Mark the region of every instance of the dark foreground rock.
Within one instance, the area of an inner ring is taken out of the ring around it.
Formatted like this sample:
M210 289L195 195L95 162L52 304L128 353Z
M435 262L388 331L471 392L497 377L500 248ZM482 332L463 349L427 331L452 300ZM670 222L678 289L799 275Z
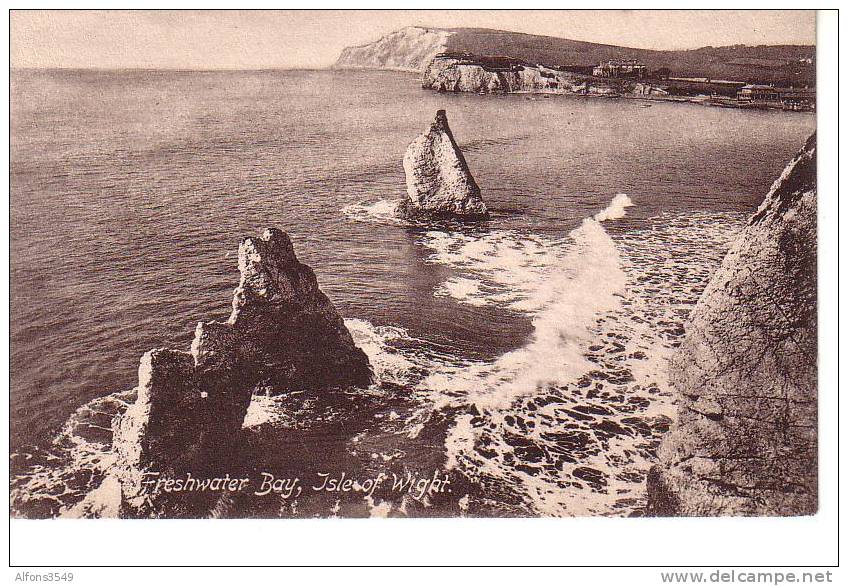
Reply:
M472 219L480 219L488 216L488 210L480 194L480 189L472 176L462 153L455 141L449 127L445 111L440 109L429 129L412 142L405 153L403 163L406 174L407 198L401 203L400 212L409 217L426 217Z
M152 498L152 481L191 474L198 479L232 472L241 446L242 423L256 388L275 394L296 390L320 391L325 389L369 386L372 374L366 354L356 346L342 319L328 298L319 290L314 271L297 260L289 237L282 231L268 228L260 238L244 238L239 248L240 283L234 293L232 314L226 322L207 322L198 324L190 352L155 348L141 358L136 402L114 424L114 447L121 486L123 514L134 516L155 516L166 510L169 516L192 515L211 504L202 498L190 499L183 497L169 504L167 496Z
M232 314L226 322L208 322L199 324L192 347L197 369L201 371L231 370L234 365L249 366L252 375L268 384L272 392L284 392L290 389L313 390L330 387L369 386L372 372L365 353L355 346L351 335L332 303L319 289L313 269L297 261L289 236L279 230L268 228L260 238L245 238L239 248L240 283L234 294Z
M696 516L741 515L809 515L817 511L817 307L816 142L814 134L786 169L735 242L693 311L685 342L670 364L670 377L680 399L678 421L660 446L660 463L650 473L647 486L648 514Z

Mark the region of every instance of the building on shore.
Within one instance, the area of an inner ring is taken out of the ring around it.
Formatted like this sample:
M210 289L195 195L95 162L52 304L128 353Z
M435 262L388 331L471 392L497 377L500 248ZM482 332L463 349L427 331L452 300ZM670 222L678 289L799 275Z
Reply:
M739 107L770 108L798 111L810 111L815 109L816 97L815 89L785 88L777 88L773 86L751 84L741 87L737 92L736 102Z
M593 76L597 77L616 78L634 78L641 79L647 76L647 66L639 63L637 60L629 59L625 60L609 60L593 68Z
M816 93L815 89L802 88L779 88L783 109L797 111L811 111L815 110L816 102Z
M737 91L737 101L740 106L765 107L781 107L780 93L772 86L766 85L749 84L742 87Z

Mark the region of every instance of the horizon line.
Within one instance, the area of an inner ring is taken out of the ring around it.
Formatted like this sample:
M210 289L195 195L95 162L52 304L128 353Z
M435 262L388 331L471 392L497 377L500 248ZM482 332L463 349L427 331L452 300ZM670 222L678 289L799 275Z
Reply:
M342 54L346 49L366 47L378 42L385 37L408 28L415 28L448 31L471 30L481 30L554 39L629 50L644 51L656 53L674 53L698 51L704 49L721 49L739 47L794 47L813 48L817 53L817 44L782 43L766 44L753 44L739 43L727 45L705 45L686 48L662 49L629 46L578 39L484 27L437 27L417 24L403 26L372 41L357 45L346 45L342 50ZM9 71L19 70L92 71L229 71L315 71L332 70L339 57L327 66L281 66L259 67L222 67L124 66L65 66L61 65L39 66L15 66L10 63Z
M316 71L333 70L332 65L324 67L286 67L282 66L278 67L235 67L231 68L219 67L202 68L182 67L113 67L91 66L13 66L9 65L9 71L40 71L44 70L63 71L78 71L82 70L89 71L190 71L194 72L201 71L206 71L210 72L219 71L228 71L232 72L245 71ZM340 70L348 70L349 68L337 69Z

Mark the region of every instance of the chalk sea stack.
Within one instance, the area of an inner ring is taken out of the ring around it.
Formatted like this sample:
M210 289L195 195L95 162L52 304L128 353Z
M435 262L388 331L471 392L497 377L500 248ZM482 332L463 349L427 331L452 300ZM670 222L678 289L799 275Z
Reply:
M714 516L750 516L815 514L817 507L817 234L816 139L814 134L784 171L734 243L694 309L684 342L670 363L670 379L679 396L678 421L664 439L659 452L660 463L650 471L647 489L649 515Z
M480 194L480 189L470 172L464 156L456 143L449 127L445 110L439 110L427 131L414 140L408 147L403 160L404 169L406 174L407 196L400 204L400 212L407 217L453 218L474 220L488 217L488 210Z
M320 291L313 269L299 262L287 234L271 227L258 238L246 238L240 243L238 261L241 279L233 297L232 312L228 320L198 323L190 352L168 349L153 349L141 358L136 400L114 424L114 442L125 513L141 517L158 513L142 480L154 472L166 478L189 472L198 477L214 473L236 460L242 425L254 391L259 387L272 394L352 387L367 387L373 378L367 355L358 348L331 301Z

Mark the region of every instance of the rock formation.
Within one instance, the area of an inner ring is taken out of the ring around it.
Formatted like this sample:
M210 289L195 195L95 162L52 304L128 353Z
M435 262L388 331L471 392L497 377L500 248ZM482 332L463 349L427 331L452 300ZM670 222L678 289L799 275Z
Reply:
M696 516L737 515L789 515L812 514L817 510L817 307L816 142L814 134L772 187L764 201L732 247L692 313L685 341L670 363L671 381L679 395L678 421L666 437L659 451L660 462L648 476L648 514Z
M664 90L645 82L636 82L620 79L601 79L505 57L485 57L457 54L441 54L434 57L423 72L422 87L442 92L498 93L527 92L590 95L602 96L624 94L643 95L667 95Z
M406 173L407 197L401 204L400 209L403 214L409 217L421 216L472 219L484 218L489 214L480 194L480 190L469 170L463 155L455 141L449 127L445 111L440 109L429 129L412 142L405 153L403 164Z
M572 92L580 91L584 84L573 75L507 58L480 58L467 55L439 54L431 61L423 72L422 88L445 92L502 93L517 92L565 90Z
M290 239L284 232L268 228L260 239L248 238L242 241L239 250L240 283L234 294L232 314L226 322L206 322L198 325L192 349L197 369L218 371L230 368L235 364L248 365L273 389L283 392L290 389L315 390L329 387L368 386L371 380L370 368L366 354L354 345L353 338L332 303L319 289L314 272L296 258Z
M260 238L244 238L239 247L240 282L234 293L232 314L226 322L207 322L198 324L190 352L167 349L152 349L141 358L136 402L114 424L114 443L126 513L137 515L156 514L146 478L171 477L188 472L201 477L236 459L243 420L257 385L272 393L284 393L290 390L319 390L336 387L369 386L372 374L366 354L356 346L342 319L328 298L319 290L314 271L298 261L287 233L268 228Z

